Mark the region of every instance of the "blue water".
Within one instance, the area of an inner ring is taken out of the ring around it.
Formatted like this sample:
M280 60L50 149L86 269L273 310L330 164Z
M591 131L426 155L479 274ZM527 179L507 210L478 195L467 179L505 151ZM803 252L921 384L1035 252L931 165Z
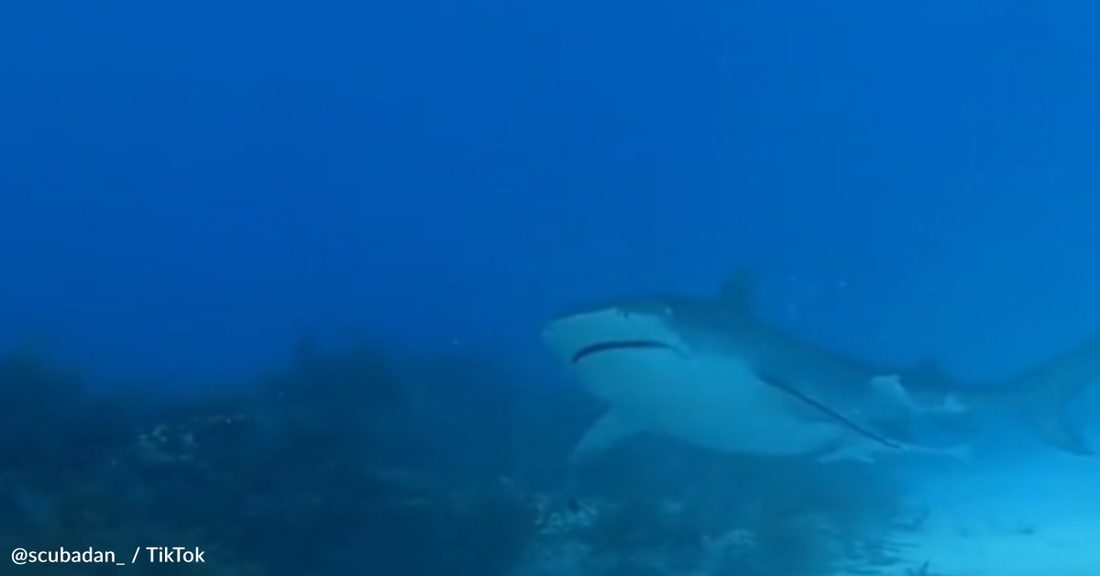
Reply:
M761 313L788 331L863 358L906 364L933 356L965 380L1000 381L1087 338L1100 327L1100 64L1095 5L1027 2L610 1L211 2L164 3L43 1L0 7L0 348L37 367L15 367L0 377L1 478L0 507L19 511L0 537L21 546L115 546L106 533L148 533L154 515L165 545L222 546L227 571L299 575L347 572L364 543L399 520L352 506L344 517L327 508L305 520L281 505L320 491L356 502L355 473L309 475L277 485L254 483L365 451L319 456L337 438L359 438L354 421L418 430L415 441L379 432L378 467L412 469L436 495L490 478L528 476L520 491L552 490L571 441L592 412L582 400L543 400L575 390L537 341L542 322L563 309L591 300L645 292L713 293L733 266L750 266L760 278ZM149 472L136 463L112 477L100 463L135 457L130 441L170 420L185 428L226 413L198 402L137 409L147 394L190 398L201 391L246 396L228 403L260 425L241 453L290 445L288 406L269 414L272 401L305 402L312 432L262 467L233 455L207 456L225 493L203 492L203 481ZM275 536L213 513L199 519L118 496L135 491L206 506L253 497L286 529ZM1013 461L1022 454L1059 461L1009 422L986 428L974 468ZM263 558L321 532L348 559L326 565ZM54 507L81 507L92 492L112 515L66 541ZM362 391L364 378L415 391L399 410ZM403 568L397 559L364 553L359 570L432 573L440 567ZM444 545L410 528L408 539L381 548L423 555ZM113 391L127 385L119 413L106 411L82 390ZM471 558L504 546L487 537L463 547ZM294 349L305 335L315 339L322 361ZM35 397L40 380L80 380ZM1079 421L1094 420L1088 397L1073 408ZM272 372L300 396L268 386ZM453 559L446 570L486 575ZM42 376L60 366L81 376ZM96 429L105 439L72 443ZM247 546L231 534L257 534ZM385 406L359 415L355 405Z

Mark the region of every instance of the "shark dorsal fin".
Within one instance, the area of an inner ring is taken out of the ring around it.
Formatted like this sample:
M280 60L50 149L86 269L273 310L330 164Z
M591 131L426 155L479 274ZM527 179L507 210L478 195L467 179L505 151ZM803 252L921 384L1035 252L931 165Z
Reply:
M720 297L728 306L741 310L748 310L752 307L755 296L755 280L751 272L744 268L738 268L732 272L721 290Z

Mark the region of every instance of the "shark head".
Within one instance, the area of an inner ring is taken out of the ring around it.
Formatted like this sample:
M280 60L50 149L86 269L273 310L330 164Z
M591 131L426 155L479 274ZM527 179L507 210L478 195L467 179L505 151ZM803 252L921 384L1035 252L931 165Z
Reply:
M542 333L543 341L590 393L609 402L615 402L638 391L638 387L646 384L662 386L661 379L669 379L668 386L685 375L690 352L673 323L672 309L658 299L642 299L590 307L559 316L548 323Z
M725 316L720 302L701 299L651 297L624 300L568 313L551 320L542 332L544 342L577 379L584 390L608 404L611 423L595 428L596 445L607 442L606 438L641 431L661 432L706 447L732 452L795 453L831 439L831 423L812 422L803 426L790 414L791 399L787 393L761 380L753 365L752 346L739 346L753 337ZM729 323L730 330L719 329Z
M563 315L549 322L543 332L543 340L564 362L575 367L602 356L646 354L655 351L675 351L682 345L672 323L672 309L655 299L596 306Z
M659 356L684 358L692 352L683 335L690 330L691 321L715 316L714 312L748 311L754 290L752 279L746 271L736 271L718 298L701 299L670 296L655 296L626 299L590 306L563 314L550 321L545 327L542 334L544 343L575 372L584 371L592 360L604 361L614 357L624 364L631 359Z

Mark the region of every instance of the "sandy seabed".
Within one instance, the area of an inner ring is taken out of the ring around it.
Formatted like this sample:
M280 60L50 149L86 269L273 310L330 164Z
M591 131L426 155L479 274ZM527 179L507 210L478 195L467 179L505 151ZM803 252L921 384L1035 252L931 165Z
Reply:
M931 480L919 498L930 513L922 530L914 535L910 542L914 566L927 561L930 576L1100 576L1100 459L1073 459L1060 455L1044 455L1013 463L984 467L978 470L945 474Z

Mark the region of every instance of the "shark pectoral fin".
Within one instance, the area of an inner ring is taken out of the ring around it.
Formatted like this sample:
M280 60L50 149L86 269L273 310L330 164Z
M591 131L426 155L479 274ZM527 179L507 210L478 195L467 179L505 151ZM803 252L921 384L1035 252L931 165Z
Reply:
M607 451L623 440L634 435L644 432L645 428L615 409L611 408L588 428L574 448L569 457L568 469L567 492L571 493L575 492L580 468L595 456Z
M571 462L582 462L613 447L625 438L644 432L644 427L612 407L606 412L589 427L573 450L571 457Z

